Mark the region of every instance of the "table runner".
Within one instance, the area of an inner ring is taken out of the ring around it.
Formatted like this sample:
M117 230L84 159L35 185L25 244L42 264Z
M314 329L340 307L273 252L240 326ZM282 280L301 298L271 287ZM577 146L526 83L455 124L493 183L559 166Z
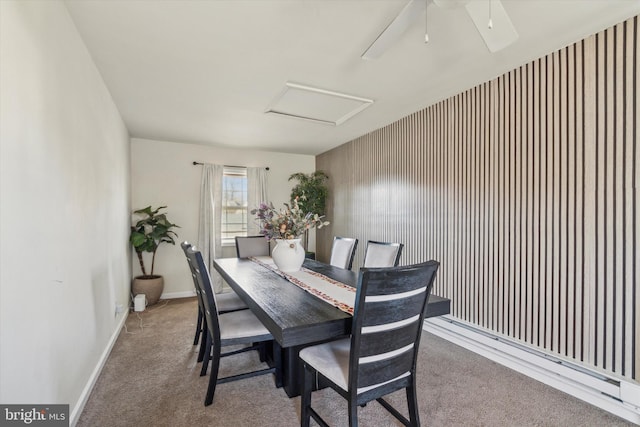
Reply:
M306 268L302 267L300 271L292 272L281 272L275 265L271 257L265 256L259 256L257 257L250 257L249 259L273 271L293 284L336 307L346 313L353 315L355 300L356 289L343 283L330 278L322 274Z

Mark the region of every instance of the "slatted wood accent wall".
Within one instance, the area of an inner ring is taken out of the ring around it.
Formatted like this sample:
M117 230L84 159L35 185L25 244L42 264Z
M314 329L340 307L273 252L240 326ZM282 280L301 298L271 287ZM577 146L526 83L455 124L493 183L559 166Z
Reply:
M618 25L423 110L317 157L317 167L330 175L329 217L333 226L319 231L318 252L321 259L328 259L332 235L353 236L362 241L354 265L362 265L366 239L404 242L403 265L433 259L442 262L434 292L452 299L452 315L542 349L636 381L640 364L639 264L639 156L637 138L638 114L638 16Z

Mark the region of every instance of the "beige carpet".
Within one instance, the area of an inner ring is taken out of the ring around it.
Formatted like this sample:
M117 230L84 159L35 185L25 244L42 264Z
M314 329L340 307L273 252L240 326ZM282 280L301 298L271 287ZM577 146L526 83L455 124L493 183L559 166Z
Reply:
M282 389L276 389L271 375L251 378L218 386L213 405L205 408L203 403L209 377L199 377L200 365L196 363L196 347L192 345L197 309L196 298L162 301L141 314L131 313L119 337L78 422L78 426L252 426L283 427L299 425L299 398L289 399ZM631 426L626 421L430 334L424 333L422 340L418 365L420 417L424 426ZM347 426L346 402L329 388L313 394L313 405L332 426ZM360 425L379 427L401 425L374 401L359 410ZM252 352L222 360L221 376L259 365L257 353ZM396 393L389 399L405 411L404 394Z

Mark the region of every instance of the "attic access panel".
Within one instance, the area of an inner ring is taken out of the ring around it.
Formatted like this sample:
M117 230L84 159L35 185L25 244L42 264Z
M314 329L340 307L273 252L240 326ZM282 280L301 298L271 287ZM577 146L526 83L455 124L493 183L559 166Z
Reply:
M374 101L372 100L332 91L310 87L294 83L287 82L284 89L275 99L265 113L277 114L284 116L337 126L343 123L371 105Z

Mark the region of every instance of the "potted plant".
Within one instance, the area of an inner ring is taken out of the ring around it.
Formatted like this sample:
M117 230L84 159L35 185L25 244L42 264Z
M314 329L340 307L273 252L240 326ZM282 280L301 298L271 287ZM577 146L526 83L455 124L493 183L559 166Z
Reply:
M145 294L148 305L153 305L158 301L162 293L164 286L163 276L154 274L155 258L158 247L162 243L169 243L175 245L174 237L178 236L172 229L179 226L168 221L165 213L159 212L167 206L163 206L153 209L150 205L148 207L134 211L134 218L135 224L131 226L130 241L137 255L142 273L142 275L134 278L132 286L132 292L134 296L138 294ZM150 272L146 270L143 255L144 252L152 253L151 268Z
M317 171L307 174L301 172L292 174L288 181L295 180L299 182L292 188L290 197L292 203L297 198L302 209L306 212L311 212L322 216L326 215L326 202L328 193L328 189L326 182L329 178L325 171L317 170ZM304 232L304 247L308 249L308 233ZM308 252L307 255L313 259L315 254Z

